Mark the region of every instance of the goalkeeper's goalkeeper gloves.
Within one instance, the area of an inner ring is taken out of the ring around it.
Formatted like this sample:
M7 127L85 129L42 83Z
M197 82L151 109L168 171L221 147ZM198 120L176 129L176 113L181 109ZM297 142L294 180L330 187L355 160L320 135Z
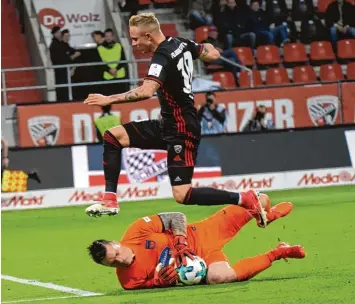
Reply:
M190 258L192 260L194 260L194 256L195 254L189 247L188 249L187 239L185 236L181 235L176 235L174 238L174 246L177 251L177 254L175 255L176 263L177 267L180 267L182 264L186 266L187 261L186 260L186 256Z
M165 287L172 286L177 284L178 276L178 274L173 264L174 264L174 259L171 259L169 265L165 266L161 263L158 264L154 275L154 285L160 287Z

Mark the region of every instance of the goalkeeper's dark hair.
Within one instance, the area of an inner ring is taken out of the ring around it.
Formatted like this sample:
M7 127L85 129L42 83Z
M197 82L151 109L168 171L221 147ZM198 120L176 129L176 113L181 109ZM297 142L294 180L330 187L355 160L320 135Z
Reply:
M90 245L87 248L89 253L91 257L96 263L101 264L106 255L107 250L106 249L105 245L109 244L111 242L106 240L101 239L95 241Z

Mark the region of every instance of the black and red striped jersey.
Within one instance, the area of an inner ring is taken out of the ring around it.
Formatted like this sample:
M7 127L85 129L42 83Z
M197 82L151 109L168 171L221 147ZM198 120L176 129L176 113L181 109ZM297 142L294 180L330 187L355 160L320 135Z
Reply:
M177 38L167 37L158 47L154 53L152 58L146 79L152 79L160 84L160 88L157 93L159 98L161 109L161 117L162 115L161 125L163 133L169 135L173 134L184 137L189 136L196 137L200 137L200 125L194 105L194 97L192 90L193 61L200 56L203 46L190 40L178 37Z

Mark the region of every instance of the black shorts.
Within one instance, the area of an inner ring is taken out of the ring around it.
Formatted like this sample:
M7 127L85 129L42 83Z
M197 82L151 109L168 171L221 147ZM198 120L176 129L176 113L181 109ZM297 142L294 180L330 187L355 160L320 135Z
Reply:
M185 136L170 134L163 134L158 120L144 120L146 121L133 122L127 123L123 125L130 139L130 147L134 148L166 150L168 154L167 159L168 170L171 186L190 184L192 179L200 138L200 137Z

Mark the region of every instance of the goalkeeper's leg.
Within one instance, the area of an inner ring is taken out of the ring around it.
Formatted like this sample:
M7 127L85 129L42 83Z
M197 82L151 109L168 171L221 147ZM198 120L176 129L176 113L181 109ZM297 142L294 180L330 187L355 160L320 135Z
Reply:
M271 266L274 261L282 259L294 258L295 259L303 259L306 255L304 250L300 245L291 246L286 243L280 243L277 247L264 254L249 258L244 259L238 262L232 267L226 262L216 262L209 265L208 269L207 282L210 284L245 281L250 279Z

